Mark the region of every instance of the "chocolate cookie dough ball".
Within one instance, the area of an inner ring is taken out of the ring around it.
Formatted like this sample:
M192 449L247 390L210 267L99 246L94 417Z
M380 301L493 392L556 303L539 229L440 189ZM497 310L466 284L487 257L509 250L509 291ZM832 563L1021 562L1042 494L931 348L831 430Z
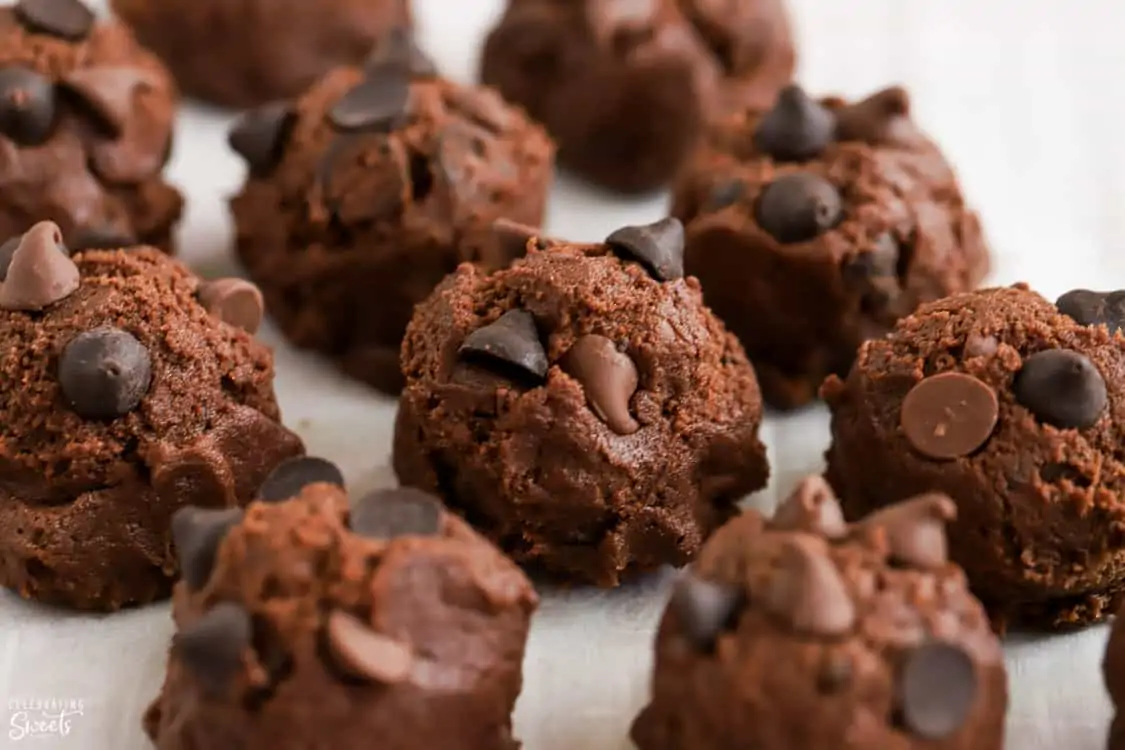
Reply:
M426 75L426 61L407 45L361 69L336 69L292 104L271 105L247 114L231 133L231 145L248 161L249 175L241 193L232 200L239 255L266 295L268 306L283 331L298 346L319 350L336 359L345 371L387 392L397 393L402 383L398 354L402 336L414 306L463 260L498 268L509 260L484 251L481 236L498 217L538 226L542 219L553 170L553 146L541 129L487 88L468 87Z
M947 561L944 522L952 518L956 507L947 496L925 495L897 504L851 525L845 523L838 503L820 476L805 479L769 522L750 510L718 531L676 586L658 632L652 701L634 722L632 736L640 750L851 750L857 748L909 750L1001 750L1008 686L1001 648L978 601L970 593L961 569Z
M171 252L173 229L181 214L182 200L178 192L164 181L161 173L171 151L176 97L173 82L158 60L138 45L126 27L113 23L95 23L94 14L78 0L21 0L13 6L0 8L0 238L24 232L40 219L57 222L68 246L74 250L149 245Z
M185 503L223 509L245 503L266 474L279 462L303 451L300 440L279 424L270 351L249 336L261 318L261 296L250 283L232 279L204 282L153 248L87 252L70 259L58 226L44 221L16 240L0 246L0 434L0 583L27 598L87 609L109 610L166 596L178 567L170 552L169 518Z
M614 586L627 574L667 564L682 565L694 556L704 538L734 512L737 500L765 485L768 471L764 447L757 437L762 408L754 373L736 340L703 305L697 281L682 275L682 226L671 218L650 226L620 228L602 244L582 245L528 238L529 255L508 269L490 274L465 264L418 307L402 347L406 381L397 416L393 463L401 482L433 492L516 559L567 580Z
M913 125L908 96L901 88L886 89L854 104L837 99L813 101L798 86L783 90L772 110L762 115L737 114L716 127L676 184L673 213L687 224L686 272L700 278L707 303L741 340L758 373L766 402L778 408L795 408L813 400L825 375L846 373L862 340L881 336L919 304L976 287L989 268L988 251L977 214L966 207L955 175L939 149Z
M828 475L850 517L861 515L911 493L940 490L956 500L959 512L950 536L952 555L964 567L975 590L995 616L998 627L1012 622L1047 627L1064 627L1099 621L1115 611L1123 600L1125 551L1125 468L1120 449L1125 437L1125 346L1111 317L1113 305L1075 306L1073 293L1060 299L1058 308L1023 285L963 294L923 306L913 315L902 320L887 338L865 343L847 379L828 378L822 392L832 411L832 446L828 453Z
M630 193L651 190L667 184L690 153L709 122L731 111L768 108L777 90L789 81L796 63L788 18L782 0L603 0L510 0L506 13L487 39L482 60L482 81L497 87L507 99L525 106L533 118L544 123L558 143L560 163L607 189Z
M253 107L278 99L295 97L334 67L361 63L383 35L396 29L408 34L411 21L410 0L203 0L109 0L113 9L134 31L139 39L163 59L186 94L220 105L243 108Z
M245 510L181 509L172 522L185 576L175 590L173 615L177 625L163 689L145 716L145 729L158 750L193 750L204 748L292 750L375 747L385 750L519 750L512 733L511 714L521 687L521 666L536 595L522 572L434 498L412 489L383 490L349 504L338 469L318 459L299 459L284 465L262 487L259 500Z

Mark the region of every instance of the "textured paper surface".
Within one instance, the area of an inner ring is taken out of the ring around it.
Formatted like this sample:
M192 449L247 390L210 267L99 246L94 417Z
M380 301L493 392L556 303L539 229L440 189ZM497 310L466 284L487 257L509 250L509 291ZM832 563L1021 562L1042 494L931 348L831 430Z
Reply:
M1125 287L1125 137L1125 46L1119 44L1125 6L1110 0L984 0L792 0L803 51L802 78L811 91L862 94L889 83L903 83L913 91L917 119L941 142L959 169L971 200L982 210L996 256L994 282L1026 280L1051 297L1074 286ZM139 730L140 715L159 686L171 625L165 604L106 617L75 616L32 606L4 593L0 603L0 748L139 750L150 747ZM529 646L515 728L529 750L616 750L630 747L626 729L647 696L651 639L672 576L666 573L616 592L545 592ZM1006 646L1012 694L1008 748L1015 750L1094 750L1103 747L1110 713L1098 673L1106 629L1095 628L1073 635L1012 641ZM287 420L307 440L311 452L338 460L353 485L361 489L391 480L387 467L394 404L336 375L320 361L281 346L278 352L278 390ZM206 274L233 272L225 200L240 184L243 168L224 146L229 117L190 107L180 121L171 175L189 196L188 216L181 234L185 257ZM417 0L423 42L444 70L458 80L473 80L480 41L501 7L499 0ZM600 239L620 224L655 220L664 214L665 195L626 201L589 191L561 178L552 199L548 231L580 239ZM827 437L826 414L816 409L796 416L768 418L764 429L774 473L771 489L752 501L768 508L800 475L819 468ZM17 740L9 722L20 701L82 701L82 714L71 716L68 736Z

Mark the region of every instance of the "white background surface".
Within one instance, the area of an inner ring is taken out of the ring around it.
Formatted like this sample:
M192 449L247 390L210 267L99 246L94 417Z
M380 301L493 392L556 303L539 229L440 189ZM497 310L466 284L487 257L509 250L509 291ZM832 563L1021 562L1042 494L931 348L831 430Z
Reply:
M896 81L912 89L917 119L941 142L963 177L966 191L982 212L995 254L994 282L1026 280L1051 297L1074 286L1125 287L1125 73L1125 4L1107 0L791 0L802 54L800 78L811 91L859 95ZM3 592L0 602L0 748L139 750L150 747L139 729L140 715L159 686L171 625L166 604L104 617L76 616L36 607ZM528 750L628 749L627 726L647 698L651 641L670 577L664 574L618 591L545 592L532 632L525 667L525 687L516 712L516 731ZM1105 627L1065 636L1011 639L1006 647L1012 695L1007 747L1013 750L1092 750L1103 747L1110 712L1099 674ZM393 403L338 377L320 361L280 345L277 389L288 423L306 438L310 452L335 459L358 490L389 479L388 464ZM242 167L224 145L228 117L190 106L180 121L170 177L188 194L188 213L180 235L183 256L205 274L234 273L225 198L241 184ZM472 81L481 39L501 8L501 0L416 0L423 44L450 77ZM547 231L576 239L599 240L618 225L660 219L667 203L664 195L624 202L560 178L550 206ZM773 468L772 487L753 501L768 508L801 474L820 469L828 423L822 409L767 420L764 429ZM82 699L85 709L66 738L13 741L9 736L8 700ZM262 337L279 342L268 328Z

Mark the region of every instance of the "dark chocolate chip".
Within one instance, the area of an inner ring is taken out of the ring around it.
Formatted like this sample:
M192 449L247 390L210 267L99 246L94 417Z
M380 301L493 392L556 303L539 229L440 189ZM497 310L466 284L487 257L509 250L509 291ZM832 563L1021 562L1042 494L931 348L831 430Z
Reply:
M668 607L674 612L682 634L700 651L712 651L720 634L734 627L744 599L742 592L735 587L699 578L688 570L677 580Z
M41 310L64 299L77 290L80 284L80 272L69 256L69 251L63 243L61 231L57 225L48 220L36 224L21 236L7 266L4 281L0 288L0 309L8 310L35 311Z
M888 554L893 561L919 569L937 569L943 567L948 561L947 524L956 518L956 505L949 497L935 493L916 497L885 508L866 517L862 522L862 528L869 530L880 529L888 549Z
M75 252L96 249L119 249L132 247L138 244L137 236L127 227L104 224L79 228L72 233L70 242Z
M719 182L712 186L707 200L704 206L704 211L713 212L718 211L736 203L744 197L748 185L742 180L736 178Z
M969 455L981 447L990 437L997 423L999 412L999 404L995 390L971 374L956 372L945 372L921 380L906 395L900 408L900 425L908 441L921 455L938 460L949 460Z
M828 637L840 636L851 631L857 618L855 605L836 565L816 538L795 535L786 545L766 592L764 604L768 611L785 622L797 633Z
M1102 293L1081 289L1066 292L1057 300L1056 305L1060 312L1070 317L1082 325L1106 325L1111 334L1125 327L1125 291L1117 291Z
M648 225L622 227L609 235L605 241L607 245L644 265L657 280L666 281L683 278L684 228L679 219L669 217Z
M197 590L203 587L210 578L219 546L231 528L237 525L244 516L241 508L209 509L190 506L177 510L172 517L171 530L179 562L182 579L190 589Z
M252 634L251 617L243 606L231 602L220 602L200 618L183 628L173 637L172 652L194 677L206 695L217 698L224 695L241 669L243 651L250 646Z
M328 650L337 666L350 676L387 685L397 684L408 677L413 667L414 657L409 647L372 629L366 622L342 610L335 610L328 616L325 633Z
M0 246L0 283L6 279L7 273L15 252L19 245L23 235L18 235L9 239Z
M15 13L20 22L30 31L49 34L71 41L79 41L88 36L95 23L95 14L81 0L20 0L15 7Z
M431 536L440 532L443 509L439 501L428 493L408 487L394 489L384 489L369 494L353 505L350 514L350 527L353 532L369 538L390 540L402 536Z
M1084 356L1075 351L1064 349L1052 349L1039 352L1026 358L1014 381L1013 392L1017 401L1033 413L1042 421L1060 428L1086 428L1096 424L1108 401L1105 381L1098 369Z
M0 68L0 132L19 144L31 146L38 145L47 140L53 131L56 117L56 98L54 88L50 80L27 68L16 66Z
M560 362L562 369L582 384L590 409L617 434L628 435L637 431L640 426L630 413L630 402L638 386L638 375L636 367L629 355L619 351L613 341L600 335L587 335L577 339Z
M262 293L256 285L246 280L235 278L223 278L201 283L197 293L201 303L213 317L253 335L260 327L264 314L264 303Z
M365 78L348 91L328 112L329 121L339 130L346 132L365 131L388 132L396 128L405 118L409 104L410 82L408 76L395 69L370 69Z
M900 678L899 697L901 715L904 725L917 736L933 741L945 739L960 730L971 713L978 692L978 682L973 660L961 647L947 643L933 642L915 648L906 655Z
M84 67L73 70L62 79L61 86L71 97L93 116L101 128L113 138L120 137L135 111L134 96L139 89L151 89L156 83L153 75L143 68L124 66L106 66L102 67Z
M761 119L753 135L755 147L778 161L804 161L813 158L822 152L833 139L836 126L835 116L830 110L808 96L802 88L794 84L782 89L773 108Z
M881 279L897 280L899 256L899 245L891 233L884 233L874 243L869 250L860 252L848 258L843 264L842 271L845 280L849 285L867 287Z
M759 198L756 213L756 219L763 230L782 243L798 243L808 241L836 226L842 218L843 209L841 195L831 183L816 174L800 172L781 176L764 189Z
M386 69L395 70L415 78L431 78L437 76L437 69L432 59L419 48L409 28L397 27L382 37L376 45L366 64L368 70Z
M149 390L152 376L152 364L148 349L129 333L116 328L102 327L79 334L67 344L59 360L58 377L63 394L74 412L87 419L110 419L127 414L137 407Z
M539 379L545 378L549 367L547 356L539 337L533 317L524 310L509 310L494 322L470 333L460 347L459 353L463 358L476 360L482 363L498 363L532 375Z
M836 138L841 141L861 141L874 145L910 143L917 138L917 132L910 120L910 100L906 90L896 86L879 91L867 98L838 110L836 114Z
M264 175L270 173L280 161L286 144L297 119L296 113L291 104L287 102L275 102L244 113L228 133L228 145L243 158L251 172L256 175Z
M280 502L297 497L307 485L322 483L331 484L343 488L345 483L342 473L336 465L324 459L312 457L296 457L287 460L278 465L262 484L257 494L257 499L267 502Z
M791 495L778 507L770 523L773 528L783 530L806 531L820 534L831 539L839 538L847 535L847 526L840 503L825 479L818 475L812 475L802 480Z

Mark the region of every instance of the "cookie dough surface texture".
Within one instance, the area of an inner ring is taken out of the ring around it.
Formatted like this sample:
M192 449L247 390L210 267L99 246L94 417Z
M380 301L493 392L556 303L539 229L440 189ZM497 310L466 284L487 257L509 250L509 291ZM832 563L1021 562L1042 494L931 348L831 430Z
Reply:
M299 459L284 465L261 487L261 498L244 512L185 509L172 520L183 568L193 573L176 587L172 612L177 625L162 691L145 716L145 728L158 750L194 750L198 748L301 750L329 747L377 747L386 749L519 750L511 731L511 713L521 687L521 663L536 595L521 570L430 496L413 489L383 490L350 502L337 469L318 459Z
M796 59L783 0L745 0L741 3L703 0L510 0L506 11L484 44L481 80L498 88L507 99L526 107L534 119L544 123L560 147L560 162L575 172L612 190L639 193L666 185L694 147L709 122L726 113L746 109L767 109L778 89L790 81Z
M796 85L784 89L768 113L737 113L716 126L675 183L672 213L687 224L686 271L700 278L707 302L741 340L758 373L767 403L780 408L798 407L814 399L827 374L846 374L861 341L884 335L899 318L912 312L919 304L976 287L989 268L988 251L977 214L966 205L953 170L937 146L922 134L912 119L909 97L901 88L889 88L853 103L834 98L814 100Z
M736 340L703 305L697 281L682 276L682 226L670 218L650 226L621 228L603 244L582 245L528 237L530 253L508 269L489 274L465 264L418 307L403 344L403 365L407 378L396 422L393 463L401 482L440 494L446 503L516 559L567 580L614 586L628 573L691 560L705 537L734 512L737 499L764 486L768 472L764 447L757 437L762 409L754 374Z
M261 318L260 297L252 285L234 279L204 282L153 248L89 251L70 259L57 225L43 221L19 239L0 246L0 360L0 480L0 583L27 598L87 609L114 609L167 596L178 567L170 551L169 517L182 505L196 503L212 507L231 507L245 503L272 466L302 451L300 440L281 425L274 395L271 353L241 328L253 329Z
M938 495L920 495L849 525L822 477L804 480L769 522L753 510L729 522L708 541L697 561L677 583L657 635L652 700L633 724L632 736L640 750L850 750L882 748L942 750L1001 750L1007 702L1007 683L1001 647L979 602L970 593L962 571L946 559L945 523L956 511L951 499Z
M484 237L499 218L539 226L553 172L553 146L541 129L487 88L464 86L432 76L427 60L407 43L363 69L335 69L292 104L274 104L247 114L231 132L231 144L250 166L246 184L231 204L236 224L238 254L266 296L271 314L294 344L328 353L350 374L388 392L397 394L402 382L398 356L401 339L414 306L463 260L498 268L511 259L489 253Z
M174 228L182 211L182 197L161 176L171 151L176 94L171 77L156 58L139 46L127 28L115 22L95 22L93 13L79 0L24 0L0 9L0 238L25 232L35 223L45 219L57 222L72 250L149 245L171 252Z
M186 94L218 105L245 108L296 96L334 67L361 63L384 34L397 29L409 34L411 19L409 0L178 0L110 0L114 12L131 27L142 43L163 59Z
M1125 584L1121 571L1125 550L1125 470L1120 453L1125 422L1125 347L1119 333L1118 293L1071 292L1059 299L1057 306L1021 285L958 295L925 306L901 321L887 338L865 343L847 379L829 378L822 392L832 411L832 445L828 453L828 475L850 518L861 515L913 492L942 491L958 504L958 517L949 534L953 558L963 566L973 586L1001 627L1009 623L1058 628L1100 621L1118 609Z

